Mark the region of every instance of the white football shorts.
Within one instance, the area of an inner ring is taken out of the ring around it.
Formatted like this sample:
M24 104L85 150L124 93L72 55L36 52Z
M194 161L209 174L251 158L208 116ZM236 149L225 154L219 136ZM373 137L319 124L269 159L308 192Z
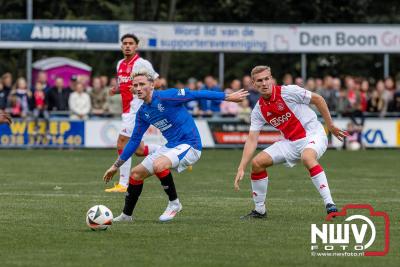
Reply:
M121 115L122 121L121 128L119 134L127 137L131 137L133 130L135 126L136 116L137 112L143 103L143 100L138 99L135 95L134 99L133 99L130 104L131 105L130 112L128 113L124 113Z
M295 166L297 162L301 159L301 155L305 148L309 148L313 149L316 153L318 159L323 155L327 148L328 142L327 136L323 133L318 133L312 134L304 138L294 141L290 141L285 139L280 141L276 142L267 148L263 150L271 156L274 165L277 164L284 163L286 166L291 167Z
M141 163L149 172L150 174L154 174L153 164L155 160L161 156L165 156L172 161L172 168L179 172L181 172L190 166L195 164L199 160L201 156L201 151L195 149L187 144L182 144L173 148L169 148L165 146L162 146L154 152L146 157Z

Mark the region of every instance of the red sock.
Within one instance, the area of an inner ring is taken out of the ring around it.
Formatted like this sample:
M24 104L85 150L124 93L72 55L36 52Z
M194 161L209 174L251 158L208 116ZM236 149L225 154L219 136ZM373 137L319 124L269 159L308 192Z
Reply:
M155 173L156 175L160 180L164 178L170 174L170 170L168 169L166 169L158 173Z
M149 148L148 145L145 145L144 147L143 156L148 156L149 152Z
M129 180L129 184L134 185L138 185L143 184L143 180L136 180L132 177L130 177Z

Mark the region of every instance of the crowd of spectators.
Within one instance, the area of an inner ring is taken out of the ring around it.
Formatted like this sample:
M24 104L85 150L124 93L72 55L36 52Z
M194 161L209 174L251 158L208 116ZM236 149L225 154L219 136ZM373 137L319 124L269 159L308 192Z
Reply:
M47 76L45 72L39 72L37 79L32 88L28 87L25 77L19 77L14 83L11 73L6 73L1 76L0 83L0 110L5 111L15 118L24 118L31 117L35 119L42 118L47 119L51 116L68 116L72 119L85 119L92 117L117 116L121 114L121 98L119 95L109 96L108 92L110 88L116 85L116 78L110 79L106 76L93 77L91 83L87 84L80 76L72 76L69 82L69 86L65 88L63 78L60 77L56 78L54 86L51 88L47 82Z
M28 86L25 78L19 77L14 81L11 73L4 73L0 80L0 109L9 113L14 117L25 118L29 116L35 119L42 118L47 119L51 116L68 116L72 119L86 119L90 117L101 117L118 116L121 112L121 99L119 95L109 96L108 92L110 88L116 85L116 79L105 76L97 76L92 78L89 85L78 76L72 76L68 87L64 88L64 81L61 77L55 79L55 86L51 87L48 85L46 72L40 72L33 87ZM329 76L318 78L309 78L305 81L299 77L295 77L286 73L278 84L295 84L321 95L325 99L332 114L339 116L350 117L355 125L363 125L365 114L383 117L389 114L400 115L400 76L396 81L391 77L375 81L361 77L345 76L340 78ZM214 76L209 75L203 79L189 78L186 83L179 82L169 86L164 78L160 80L161 90L171 87L180 88L188 88L192 90L205 90L233 92L243 88L249 91L248 99L240 103L235 103L207 100L187 102L187 109L196 117L212 117L212 116L241 118L248 121L251 110L259 99L259 93L252 87L251 78L247 75L229 82L226 88L222 89Z

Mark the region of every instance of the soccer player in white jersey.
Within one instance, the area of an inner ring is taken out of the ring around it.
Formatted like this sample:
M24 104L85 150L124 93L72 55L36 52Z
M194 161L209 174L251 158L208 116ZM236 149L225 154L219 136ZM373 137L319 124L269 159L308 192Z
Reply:
M257 147L259 132L265 124L269 124L280 131L284 139L275 143L256 155L252 160L251 181L253 200L256 208L242 218L266 218L267 212L265 205L268 183L267 168L277 164L283 163L292 168L299 159L310 173L311 180L322 197L327 213L336 212L337 209L330 192L326 175L318 160L326 150L328 142L324 128L317 119L317 114L308 106L311 104L315 105L322 116L330 132L342 141L347 133L334 125L326 103L322 97L316 94L295 85L279 86L274 85L270 67L266 66L255 66L251 73L253 85L259 91L261 96L251 114L251 124L248 137L245 144L241 160L234 183L235 189L239 191L239 182L243 179L245 170Z
M117 146L118 154L121 154L131 135L135 125L136 114L143 102L143 101L139 99L131 92L132 82L131 74L135 71L145 69L152 75L154 79L157 79L159 75L154 70L150 62L140 57L139 56L136 51L140 40L133 34L126 34L121 37L121 47L124 58L118 62L117 66L118 88L112 88L109 93L110 95L121 94L122 102L122 125L117 142ZM131 165L131 159L128 159L120 169L120 177L119 182L112 187L105 190L107 192L126 192L129 180ZM160 147L157 145L151 144L145 145L142 141L135 154L138 156L147 156Z

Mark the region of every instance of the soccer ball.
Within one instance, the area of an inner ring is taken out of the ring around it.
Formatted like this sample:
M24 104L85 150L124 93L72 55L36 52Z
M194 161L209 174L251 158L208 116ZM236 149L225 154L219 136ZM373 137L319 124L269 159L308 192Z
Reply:
M110 209L103 205L95 205L89 209L86 215L86 222L89 227L93 230L105 230L112 224L113 216L113 215Z
M361 144L359 142L355 141L351 142L348 145L347 149L351 151L357 151L361 149Z

